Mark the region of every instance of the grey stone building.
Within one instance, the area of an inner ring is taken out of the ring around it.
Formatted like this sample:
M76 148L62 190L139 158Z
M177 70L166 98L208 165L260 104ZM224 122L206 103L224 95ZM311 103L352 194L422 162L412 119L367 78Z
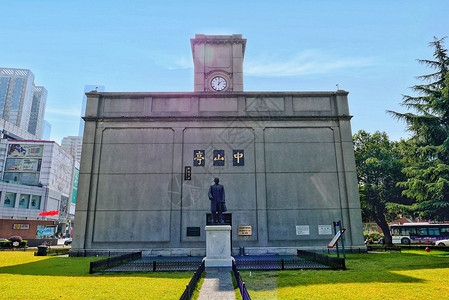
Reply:
M144 250L146 254L204 254L206 215L209 211L208 189L216 176L226 189L228 216L232 224L232 245L234 253L242 246L249 253L289 253L298 248L319 249L326 247L332 237L331 226L333 221L341 220L345 231L345 243L348 248L363 246L360 204L358 192L347 98L348 92L340 90L333 92L243 92L243 64L246 42L241 35L219 36L196 35L191 41L194 64L194 92L172 93L132 93L92 92L87 94L84 136L72 252L85 251L92 254L113 251Z

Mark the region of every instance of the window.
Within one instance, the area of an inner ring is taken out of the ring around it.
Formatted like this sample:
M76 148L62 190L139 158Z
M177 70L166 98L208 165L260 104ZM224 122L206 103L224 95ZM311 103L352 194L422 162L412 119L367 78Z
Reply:
M4 203L4 207L11 207L13 208L15 206L16 194L17 193L6 193L5 196Z
M404 227L402 232L404 232L401 234L406 235L416 235L416 231L415 228Z
M33 195L31 199L31 207L29 208L34 209L40 209L41 197L42 196L35 196Z
M424 236L428 235L427 228L417 228L417 235L420 236Z
M5 172L4 175L4 180L12 182L16 182L27 185L32 185L37 186L39 182L39 173L29 173L9 172Z
M443 227L442 229L441 227L441 231L440 229L441 233L449 233L449 227Z
M428 234L430 235L439 236L440 234L439 228L428 228Z
M399 228L395 227L397 228L392 228L392 234L393 236L397 236L401 235L401 230L400 226Z
M19 208L23 208L27 209L29 208L30 196L31 195L25 194L21 194L19 202Z

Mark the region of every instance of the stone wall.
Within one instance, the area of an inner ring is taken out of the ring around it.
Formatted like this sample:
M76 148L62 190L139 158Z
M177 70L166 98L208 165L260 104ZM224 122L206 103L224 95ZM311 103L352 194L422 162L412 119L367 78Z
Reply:
M204 249L206 215L209 211L208 189L216 176L225 187L228 211L232 215L232 247L275 248L325 247L333 236L318 229L340 219L347 230L345 234L347 247L363 245L361 218L346 92L272 92L194 93L88 93L88 98L73 243L73 250L129 249L164 250L189 248ZM224 150L224 166L213 166L213 150ZM204 166L194 166L194 150L204 150L205 157ZM233 163L233 150L244 151L244 165L236 167ZM252 236L238 236L238 226L252 226ZM187 227L200 227L200 236L187 236ZM191 167L191 180L184 180L185 166ZM308 226L309 234L304 233L304 226Z

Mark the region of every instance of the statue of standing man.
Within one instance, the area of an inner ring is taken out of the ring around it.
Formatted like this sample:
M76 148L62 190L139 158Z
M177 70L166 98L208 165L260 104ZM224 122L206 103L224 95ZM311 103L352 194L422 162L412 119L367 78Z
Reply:
M210 187L208 195L211 201L212 223L213 224L215 223L224 224L222 213L227 211L225 203L225 193L224 188L223 186L219 184L219 178L215 177L214 180L215 184L211 186Z

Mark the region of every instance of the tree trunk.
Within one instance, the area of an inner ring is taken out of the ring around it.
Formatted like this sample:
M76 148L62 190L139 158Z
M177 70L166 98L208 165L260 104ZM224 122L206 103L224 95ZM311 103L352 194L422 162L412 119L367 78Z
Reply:
M383 214L376 216L375 220L377 224L381 229L383 231L384 237L384 244L387 245L391 246L392 244L392 238L391 234L389 230L389 226L384 215Z

